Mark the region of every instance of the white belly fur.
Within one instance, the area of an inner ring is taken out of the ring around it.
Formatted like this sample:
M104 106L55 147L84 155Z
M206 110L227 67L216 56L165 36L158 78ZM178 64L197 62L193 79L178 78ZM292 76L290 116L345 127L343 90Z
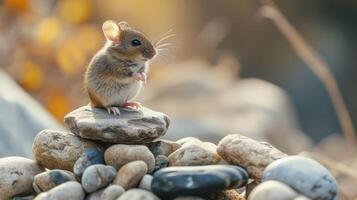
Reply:
M105 102L102 102L106 105L104 106L116 105L118 106L135 98L138 94L141 89L142 85L142 82L140 81L135 81L135 82L112 93L113 94L106 95Z

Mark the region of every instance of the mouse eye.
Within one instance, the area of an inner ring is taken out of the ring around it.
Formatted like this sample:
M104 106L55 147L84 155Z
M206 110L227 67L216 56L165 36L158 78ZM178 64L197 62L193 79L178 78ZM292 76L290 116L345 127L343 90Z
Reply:
M137 46L141 45L141 42L137 39L135 39L131 41L132 46Z

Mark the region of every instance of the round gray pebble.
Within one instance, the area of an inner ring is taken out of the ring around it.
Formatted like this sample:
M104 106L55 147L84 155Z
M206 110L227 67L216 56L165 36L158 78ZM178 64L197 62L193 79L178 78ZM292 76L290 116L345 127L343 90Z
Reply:
M64 183L46 192L39 194L34 200L82 200L85 198L85 192L84 192L80 183L74 181L70 181L65 183Z
M249 195L249 196L248 200L282 200L293 199L297 197L298 196L297 192L285 184L277 181L267 181L262 183L255 187Z
M86 192L91 193L110 184L115 176L116 174L116 170L114 167L101 164L97 164L89 167L85 170L82 176L81 182L83 187Z
M105 189L101 189L99 190L94 192L90 194L86 197L86 200L101 200L101 198L102 194Z
M126 190L122 187L117 185L110 185L112 186L108 186L103 192L101 196L101 200L115 200L122 195L125 191Z
M335 179L326 168L314 160L305 157L299 156L289 156L280 159L272 163L264 170L262 180L265 181L272 180L276 180L284 183L288 185L300 193L312 199L337 200L338 198L338 191L337 184Z
M148 174L146 174L141 180L139 184L139 188L144 189L150 191L151 191L151 185L153 178L153 176Z

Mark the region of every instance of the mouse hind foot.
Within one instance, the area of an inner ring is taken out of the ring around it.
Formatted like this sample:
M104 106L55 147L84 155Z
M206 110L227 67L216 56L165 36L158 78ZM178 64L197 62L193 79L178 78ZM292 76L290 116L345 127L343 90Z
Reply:
M121 107L126 108L133 108L138 110L142 108L142 105L138 102L125 102L127 103L123 103L121 106Z
M114 115L120 115L120 111L118 107L111 106L107 106L109 107L106 107L107 112L110 114L112 113Z

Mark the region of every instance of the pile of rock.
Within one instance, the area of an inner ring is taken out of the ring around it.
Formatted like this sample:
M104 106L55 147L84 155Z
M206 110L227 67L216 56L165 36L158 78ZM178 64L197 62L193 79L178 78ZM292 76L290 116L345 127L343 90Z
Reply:
M184 138L177 141L158 139L168 131L169 119L165 114L153 111L147 108L139 110L121 109L121 116L108 115L105 110L84 106L68 114L65 118L65 123L72 132L64 132L53 130L42 130L35 138L33 144L33 154L35 161L19 157L0 158L0 199L72 200L147 200L170 199L248 199L252 200L303 199L338 199L336 181L326 169L318 163L310 159L297 156L288 156L267 143L259 142L237 134L227 136L221 140L217 147L214 143L203 142L196 138Z

